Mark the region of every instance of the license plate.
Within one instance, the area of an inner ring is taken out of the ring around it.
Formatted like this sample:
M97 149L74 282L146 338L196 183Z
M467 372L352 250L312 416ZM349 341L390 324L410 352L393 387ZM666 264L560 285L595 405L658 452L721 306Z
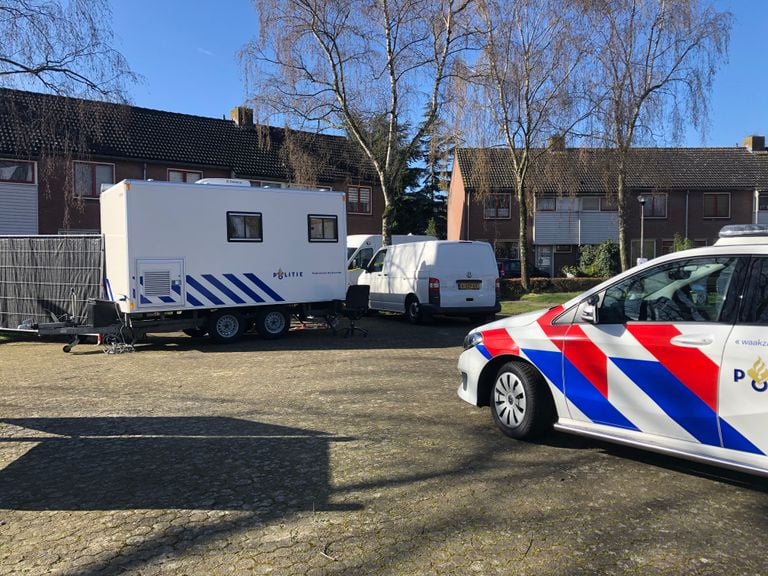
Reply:
M481 281L469 280L458 280L457 285L459 290L479 290L481 287Z

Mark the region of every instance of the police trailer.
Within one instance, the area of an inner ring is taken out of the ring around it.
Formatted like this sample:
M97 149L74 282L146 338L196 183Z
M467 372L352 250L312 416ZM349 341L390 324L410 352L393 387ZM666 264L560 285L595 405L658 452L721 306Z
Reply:
M148 333L183 331L192 336L208 334L216 343L232 343L253 326L264 339L278 338L288 332L291 316L333 316L346 296L346 207L343 193L311 190L254 188L244 181L187 184L151 181L124 180L101 193L101 229L104 245L104 299L88 302L86 318L37 325L39 335L71 335L71 340L63 350L70 351L82 334L100 334L109 338L132 342Z

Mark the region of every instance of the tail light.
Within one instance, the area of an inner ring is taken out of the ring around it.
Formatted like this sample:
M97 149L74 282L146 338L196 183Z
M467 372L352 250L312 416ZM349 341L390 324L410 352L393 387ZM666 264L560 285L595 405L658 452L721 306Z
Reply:
M428 296L430 304L439 306L440 302L440 283L439 279L430 277L428 280Z
M501 292L500 283L500 279L496 278L495 282L495 286L496 302L500 301Z

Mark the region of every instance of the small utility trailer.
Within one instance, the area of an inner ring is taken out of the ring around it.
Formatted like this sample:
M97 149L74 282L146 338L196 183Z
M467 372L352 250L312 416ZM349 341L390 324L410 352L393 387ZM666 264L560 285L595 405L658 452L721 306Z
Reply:
M237 341L243 333L253 327L262 337L270 339L283 336L289 329L291 317L331 317L338 313L346 293L346 207L344 193L312 190L251 188L247 181L205 182L190 184L149 181L125 180L104 191L101 196L101 230L104 246L104 298L89 300L84 318L71 317L55 322L40 323L35 326L40 335L67 335L72 337L64 349L69 352L83 334L95 334L122 342L132 342L148 333L183 331L195 337L207 334L218 344Z

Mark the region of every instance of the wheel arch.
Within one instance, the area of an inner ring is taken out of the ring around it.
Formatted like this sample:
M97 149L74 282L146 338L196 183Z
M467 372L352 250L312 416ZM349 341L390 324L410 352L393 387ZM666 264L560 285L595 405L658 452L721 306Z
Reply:
M543 374L536 366L526 359L520 356L511 354L506 354L495 357L485 365L480 375L478 382L478 389L477 406L489 406L491 392L499 369L505 364L509 362L514 362L527 365L534 369L543 383L542 388L546 390L546 395L550 402L552 410L556 414L556 405L550 389Z

